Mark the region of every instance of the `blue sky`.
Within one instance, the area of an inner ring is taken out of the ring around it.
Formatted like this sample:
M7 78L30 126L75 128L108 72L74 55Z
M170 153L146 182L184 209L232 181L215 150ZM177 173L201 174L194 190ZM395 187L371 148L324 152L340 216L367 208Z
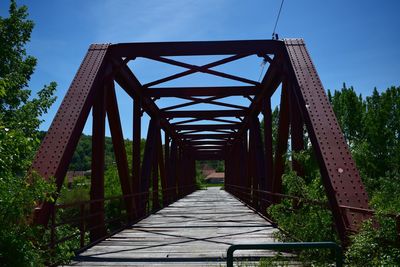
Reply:
M41 129L47 130L73 78L90 43L105 43L158 41L269 39L280 4L280 0L249 1L231 0L157 0L117 1L105 0L33 1L16 1L28 6L31 19L35 21L36 25L27 51L38 58L38 65L29 86L35 92L50 81L56 81L58 85L57 93L58 99L44 119ZM339 89L343 82L354 86L357 92L368 96L376 86L380 91L392 85L400 86L400 22L398 15L400 8L400 1L394 0L381 1L285 0L277 30L281 38L304 37L325 89ZM139 78L151 80L152 75L172 73L180 70L171 68L154 72L154 66L147 62L134 62L130 65L136 68ZM261 70L259 59L250 59L227 70L242 74L251 74L256 80ZM131 138L131 102L118 93L125 137ZM0 4L0 16L7 15L8 1L2 0ZM90 122L84 132L90 134ZM245 62L254 64L248 69ZM199 63L199 59L187 59ZM198 77L199 81L204 81L204 77Z

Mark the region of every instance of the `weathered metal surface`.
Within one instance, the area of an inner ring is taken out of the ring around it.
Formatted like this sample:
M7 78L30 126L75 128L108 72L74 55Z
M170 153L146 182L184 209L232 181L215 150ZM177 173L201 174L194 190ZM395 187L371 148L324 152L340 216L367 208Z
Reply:
M104 87L96 91L92 112L93 121L92 134L92 153L91 172L90 195L90 200L95 202L91 203L90 208L91 220L90 226L92 229L90 232L90 239L92 242L106 235L106 230L104 222L105 220L104 198L105 194L104 181L105 157L105 130L106 108L106 100L108 96L106 91L107 87Z
M264 126L264 137L265 169L265 191L272 191L273 177L273 144L272 117L271 102L270 98L266 98L263 103Z
M129 169L122 129L120 119L119 111L113 82L111 82L107 89L107 106L106 110L110 128L115 157L122 192L124 196L132 195L132 186L130 183L130 178ZM133 221L133 216L136 212L135 205L135 201L132 197L128 197L124 199L126 207L128 211L128 216L130 221Z
M179 56L202 55L223 55L246 54L255 54L259 55L270 54L275 54L281 52L283 48L281 41L267 40L243 40L241 41L210 41L188 42L178 42L128 43L113 44L111 48L112 50L112 54L117 57L126 57L130 58L152 56Z
M182 97L189 96L187 97L202 96L216 96L220 97L235 96L249 96L257 94L259 91L259 87L255 86L226 86L224 87L181 87L183 88L178 87L154 88L150 88L144 92L146 96L153 97Z
M329 201L335 217L336 224L343 239L346 235L345 230L357 230L361 221L370 217L370 215L347 210L341 210L338 205L345 205L368 209L368 197L360 176L333 111L330 105L320 80L302 39L289 39L284 41L287 49L288 59L287 63L288 69L294 77L292 81L295 95L300 106L303 117L319 162L320 169L323 179Z
M58 189L62 185L67 169L91 108L93 104L94 96L97 89L102 88L106 65L105 58L108 48L108 44L103 45L91 45L66 95L63 100L51 125L33 161L31 170L36 172L46 180L54 176ZM50 203L43 203L36 213L35 219L36 223L47 224L49 216L50 208Z
M181 118L188 117L205 119L219 117L242 117L248 114L247 113L247 112L243 110L193 110L191 111L169 111L162 113L162 117L163 116L167 118Z
M276 148L274 166L274 172L272 186L272 192L277 193L282 193L282 176L284 172L285 165L286 159L284 158L286 155L288 142L289 130L289 116L288 112L289 108L289 94L286 80L284 81L282 86L280 106L279 113L278 132Z

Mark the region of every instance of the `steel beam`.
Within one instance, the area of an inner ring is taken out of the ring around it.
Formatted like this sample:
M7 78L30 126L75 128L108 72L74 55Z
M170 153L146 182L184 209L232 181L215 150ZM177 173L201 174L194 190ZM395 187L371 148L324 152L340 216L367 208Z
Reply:
M170 154L170 139L167 133L165 133L164 137L165 141L164 150L164 159L165 179L165 188L163 185L163 194L164 206L166 206L170 203L172 202L171 196L171 192L170 187L171 189L172 184L170 176L171 176L170 171L171 173Z
M282 176L284 172L285 164L286 160L285 156L286 156L288 142L289 132L289 116L288 112L289 108L289 91L287 80L284 80L282 86L280 106L279 112L278 133L276 149L275 154L274 169L274 173L272 185L272 192L280 194L282 193ZM274 196L275 202L279 202L280 198Z
M115 79L118 84L124 89L127 94L133 98L139 98L143 109L153 118L159 118L159 122L164 131L166 132L179 143L181 142L179 136L176 132L171 124L164 118L160 117L160 110L150 98L146 96L143 92L144 91L140 82L126 65L122 65L121 60L114 60L115 67L119 67L119 71L115 74Z
M31 167L31 172L35 172L42 177L47 180L51 177L55 178L57 189L59 191L62 185L69 165L83 129L94 100L94 96L97 90L102 89L103 77L107 68L107 62L104 60L108 50L108 45L91 45L64 98L51 125L36 154ZM35 223L46 225L49 219L50 211L52 204L44 201L35 211Z
M304 168L302 167L300 162L296 159L295 154L300 152L300 151L304 150L304 125L303 121L297 100L291 87L290 94L290 127L292 158L292 169L296 172L298 176L304 177L305 173L304 172Z
M144 90L144 94L149 97L181 97L212 96L224 97L237 96L249 96L257 94L259 92L260 88L256 86L226 86L222 87L177 87L155 88L151 88Z
M179 125L175 126L175 129L178 130L200 130L204 131L217 130L225 129L234 130L239 129L240 125L238 124L202 124L194 125L196 124L193 124L189 125Z
M265 54L276 54L280 52L284 49L284 45L282 41L274 40L244 40L239 41L209 41L187 42L162 42L140 43L127 43L113 44L111 47L112 54L117 57L125 57L129 58L159 56L179 56L202 55L221 55L244 54L256 54L261 56Z
M255 97L252 101L248 110L247 116L245 116L242 122L242 126L240 130L232 136L234 140L239 140L243 133L249 129L251 117L259 113L262 107L262 103L266 97L271 97L275 91L278 87L282 80L283 74L283 63L282 54L277 54L274 58L263 79L261 83L261 89L259 93Z
M363 220L370 218L370 214L341 209L339 205L345 205L365 209L369 209L368 200L368 196L360 176L333 111L331 107L315 68L302 39L285 39L287 70L293 79L294 91L315 152L319 163L321 174L330 205L332 209L338 231L343 243L347 243L347 231L357 231Z
M165 118L199 118L204 119L220 117L242 117L246 115L248 111L244 110L194 110L190 110L188 111L171 111L163 112L162 115Z
M132 188L130 183L130 179L129 168L127 159L125 146L118 107L116 96L115 93L114 84L112 81L106 86L107 92L107 104L106 108L110 129L114 151L119 177L122 192L124 196L129 196L124 198L125 203L129 221L133 221L134 217L133 216L136 211L133 197L130 196L132 192Z
M140 193L146 193L140 197L140 201L138 204L139 209L139 213L142 217L146 212L146 206L148 202L149 197L148 193L150 184L151 172L153 167L153 163L155 160L157 148L156 145L156 135L157 123L155 119L151 119L149 125L146 142L143 159L142 166L140 184Z
M227 142L228 141L222 140L196 140L192 140L188 142L188 145L219 145L226 146Z
M133 132L132 155L132 192L136 194L140 193L141 187L140 181L141 173L140 175L141 161L141 105L141 101L139 97L134 97L133 106ZM135 198L135 203L139 203L140 195Z
M265 177L266 181L265 188L266 191L272 192L273 170L273 144L272 119L271 100L269 97L265 97L263 104L264 124L264 137L265 169ZM264 197L270 201L272 201L269 195Z
M259 82L244 78L229 74L214 70L210 69L211 67L224 64L247 56L247 54L242 55L237 55L226 58L213 63L208 64L201 66L194 65L167 58L159 57L148 57L154 60L181 67L189 69L188 71L183 72L170 76L145 84L144 87L150 87L159 84L185 76L194 73L198 72L205 73L224 78L240 82L257 86L259 85Z
M186 135L182 135L182 139L183 138L187 140L192 140L209 139L223 139L231 137L231 135L229 134L188 134Z
M171 143L171 147L170 166L170 170L169 183L171 188L171 196L173 201L176 200L177 196L177 192L178 180L177 182L178 172L177 168L178 162L178 149L177 142L173 139L172 139Z
M92 153L91 172L90 195L90 200L96 202L91 202L90 207L90 229L91 227L90 236L91 242L97 241L106 235L104 202L104 179L105 157L105 128L106 106L105 101L106 99L105 88L96 92L96 99L93 105L92 114L93 118L92 133Z

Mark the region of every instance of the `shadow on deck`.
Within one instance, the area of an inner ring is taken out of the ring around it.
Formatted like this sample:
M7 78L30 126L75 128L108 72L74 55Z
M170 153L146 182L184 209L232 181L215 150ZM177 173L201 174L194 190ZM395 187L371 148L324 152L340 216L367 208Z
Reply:
M78 266L201 266L223 266L226 261L226 252L229 246L233 244L260 243L269 243L274 241L272 235L277 229L270 223L225 191L217 187L212 187L205 190L200 190L193 193L163 209L132 226L101 242L77 256L71 265ZM235 256L251 256L255 257L270 256L272 252L252 251L235 252Z

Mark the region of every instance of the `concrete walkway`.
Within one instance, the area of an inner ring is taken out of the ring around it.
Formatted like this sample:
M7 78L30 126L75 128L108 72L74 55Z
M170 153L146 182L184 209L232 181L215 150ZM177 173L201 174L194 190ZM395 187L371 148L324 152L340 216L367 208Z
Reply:
M258 243L266 243L273 242L272 233L277 230L268 222L248 208L235 198L225 191L217 187L213 187L206 190L199 190L189 195L117 234L103 241L79 255L72 265L77 266L225 266L227 248L233 244ZM259 251L237 251L234 256L270 256L271 253Z

